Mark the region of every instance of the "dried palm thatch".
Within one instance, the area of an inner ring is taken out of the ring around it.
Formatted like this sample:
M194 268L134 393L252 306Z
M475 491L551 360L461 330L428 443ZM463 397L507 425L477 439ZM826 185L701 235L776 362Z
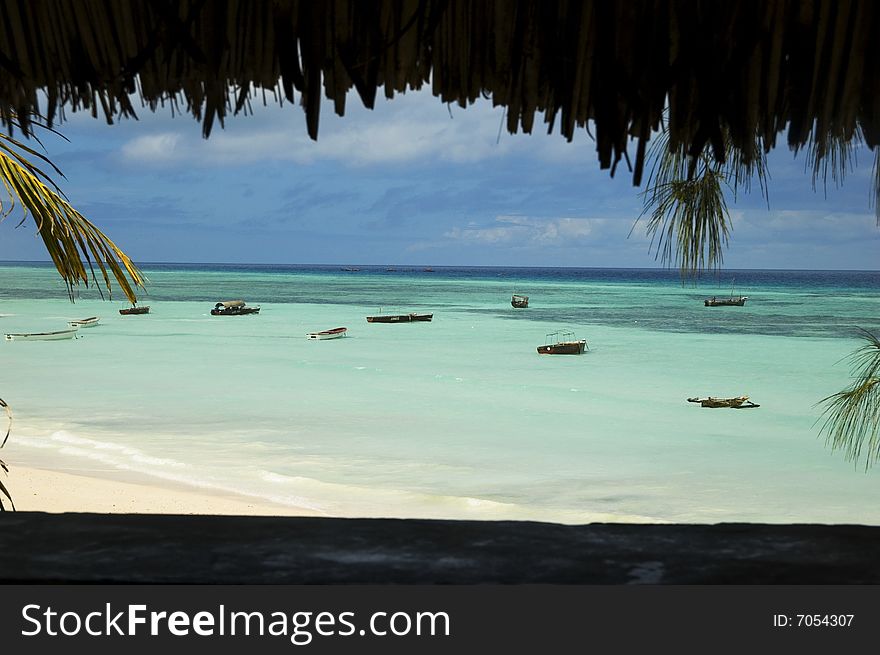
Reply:
M64 106L112 119L136 114L133 97L153 110L168 104L174 112L183 108L202 122L205 136L231 112L246 111L252 98L298 101L306 112L308 134L317 139L322 94L332 100L336 113L344 115L347 92L354 87L364 105L372 108L380 87L387 97L430 83L436 97L465 106L484 96L506 108L508 130L532 132L537 114L569 140L592 120L600 166L614 169L622 158L632 163L634 183L641 183L647 142L669 106L669 148L697 157L708 145L719 162L732 150L748 166L758 155L756 143L769 150L784 130L790 147L810 146L820 159L835 149L830 139L847 142L859 129L870 148L880 143L880 62L870 46L880 34L880 6L869 0L630 0L622 3L599 0L133 0L32 0L3 2L0 11L0 122L37 111L53 121ZM635 158L628 156L629 139L635 139ZM40 107L40 89L48 102Z

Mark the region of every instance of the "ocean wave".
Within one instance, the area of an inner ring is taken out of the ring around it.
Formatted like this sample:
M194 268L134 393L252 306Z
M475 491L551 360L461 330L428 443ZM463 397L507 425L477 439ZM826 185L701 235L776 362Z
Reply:
M353 518L405 518L499 520L531 520L575 524L602 522L629 523L666 523L654 517L570 509L535 507L470 496L449 496L418 493L404 490L331 483L302 476L290 476L262 469L258 475L266 482L291 491L304 498L319 498L324 511L333 516Z

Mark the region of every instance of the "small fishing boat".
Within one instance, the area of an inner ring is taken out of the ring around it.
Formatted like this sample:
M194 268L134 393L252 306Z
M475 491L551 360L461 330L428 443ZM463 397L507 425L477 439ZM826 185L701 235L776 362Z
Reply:
M246 305L245 301L241 300L235 300L233 301L224 301L216 303L215 307L210 312L212 316L234 316L259 313L261 307L250 307Z
M745 302L748 298L747 296L734 296L726 298L718 298L714 296L711 298L703 300L706 307L733 306L744 306Z
M696 397L687 399L688 402L695 403L699 403L701 407L716 408L735 408L735 409L760 407L760 405L754 403L749 400L749 396L742 396L731 398L721 398L709 397L702 399Z
M512 295L511 303L512 307L517 308L528 308L528 296L516 294Z
M734 306L744 306L745 302L748 298L747 296L737 295L733 293L734 289L735 279L732 285L731 292L729 297L725 297L719 298L715 296L704 300L704 306L709 307Z
M68 321L68 325L72 328L82 328L93 327L99 323L99 317L90 317L84 319Z
M122 315L137 315L148 314L150 311L150 306L144 306L138 307L133 305L131 308L120 309L119 312Z
M70 329L50 332L36 333L9 333L5 334L5 340L10 341L62 340L74 338L79 328L75 327Z
M346 336L347 328L345 327L338 327L333 329L310 333L306 335L309 339L316 340L325 340L338 338Z
M546 335L547 341L552 343L537 347L538 354L565 355L578 355L583 353L587 347L586 339L576 340L573 332L564 332L558 331Z
M431 321L433 317L433 313L424 314L414 313L396 315L384 314L366 317L367 322L372 323L398 323L421 322Z

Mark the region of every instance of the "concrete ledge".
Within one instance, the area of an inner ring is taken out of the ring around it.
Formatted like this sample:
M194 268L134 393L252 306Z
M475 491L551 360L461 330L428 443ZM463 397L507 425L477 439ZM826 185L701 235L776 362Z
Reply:
M0 581L7 583L138 583L376 584L487 584L880 584L880 527L844 525L776 525L756 524L668 525L596 524L577 526L530 522L509 522L204 516L7 513L0 513Z

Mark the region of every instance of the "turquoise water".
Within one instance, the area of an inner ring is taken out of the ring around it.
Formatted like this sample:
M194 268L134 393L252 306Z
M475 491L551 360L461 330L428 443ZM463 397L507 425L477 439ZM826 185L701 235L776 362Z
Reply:
M148 266L150 315L119 316L120 300L105 302L88 289L71 305L54 270L45 265L0 265L0 332L44 331L65 328L67 320L99 315L102 322L69 342L0 342L0 395L14 407L16 420L6 462L83 471L126 479L146 476L313 508L329 515L528 519L573 522L640 520L686 522L752 521L880 524L880 479L829 450L817 435L815 402L847 385L850 371L841 359L859 345L854 327L878 328L880 273L737 272L683 287L675 272L554 269L415 269L342 271L340 267ZM540 357L535 350L547 333L565 328L588 340L590 351L581 357ZM383 307L402 312L433 311L434 322L399 325L367 324L364 317ZM752 410L701 409L686 397L750 395L762 407ZM215 301L236 298L263 306L257 316L211 317L208 312ZM744 308L704 308L703 297L728 295L733 285L750 299ZM309 341L306 332L347 325L346 339ZM516 311L508 303L513 292L530 295L530 308Z

